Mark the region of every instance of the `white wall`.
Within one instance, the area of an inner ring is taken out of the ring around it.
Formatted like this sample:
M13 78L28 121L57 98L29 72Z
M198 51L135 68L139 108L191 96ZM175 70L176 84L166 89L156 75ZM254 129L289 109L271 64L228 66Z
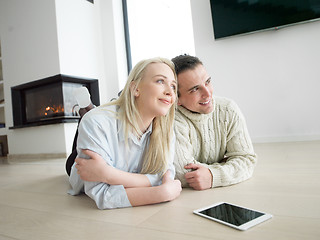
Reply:
M254 142L277 141L292 141L320 139L320 107L316 105L320 104L320 96L318 92L320 88L320 73L319 69L320 57L320 21L288 27L275 31L269 31L219 40L214 39L209 0L191 0L191 5L193 20L196 54L204 63L208 71L212 76L216 95L229 97L237 102L246 117L250 134Z
M99 64L99 41L98 28L97 24L99 20L95 18L95 5L87 1L71 0L66 1L64 0L55 0L57 28L58 41L59 59L60 69L62 74L93 78L98 78L100 65Z
M99 87L101 104L108 102L111 98L115 97L121 88L122 83L126 81L127 75L126 58L124 32L122 9L122 1L116 0L109 1L99 0L95 0L93 5L89 1L70 0L55 0L56 4L56 12L60 69L63 74L79 76L99 79Z
M45 127L34 127L22 129L9 130L8 127L13 126L11 99L11 87L35 80L54 75L60 72L56 28L55 6L54 1L30 0L27 1L15 0L9 1L1 1L0 4L0 34L2 46L5 101L6 132L8 136L9 154L16 155L34 154L51 153L58 154L66 152L66 144L64 140L65 133L63 124L52 125Z
M11 87L61 73L69 75L99 79L99 86L101 103L107 102L119 92L120 83L126 80L127 75L121 1L115 0L109 1L95 0L93 5L87 1L71 0L27 0L0 1L0 34L2 46L3 66L5 83L6 121L6 132L8 136L9 156L47 154L67 155L70 153L77 124L73 123L48 125L44 126L10 130L7 128L13 125L11 101Z

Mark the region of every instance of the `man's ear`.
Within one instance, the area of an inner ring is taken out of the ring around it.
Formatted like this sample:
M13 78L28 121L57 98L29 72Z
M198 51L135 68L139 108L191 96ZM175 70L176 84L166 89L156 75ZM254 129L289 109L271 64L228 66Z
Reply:
M131 82L130 86L130 90L132 94L136 97L138 97L140 95L139 90L140 89L136 88L136 83L135 82Z

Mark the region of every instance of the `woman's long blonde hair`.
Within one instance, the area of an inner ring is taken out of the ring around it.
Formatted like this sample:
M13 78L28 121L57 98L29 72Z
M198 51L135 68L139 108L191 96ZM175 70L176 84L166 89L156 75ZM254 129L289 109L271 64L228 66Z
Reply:
M130 73L126 84L119 98L105 105L115 105L119 106L119 110L116 116L122 121L125 133L125 139L128 139L129 132L131 132L138 136L142 136L138 123L140 119L139 113L136 104L134 93L138 87L141 80L142 80L145 70L149 64L156 63L164 63L170 67L174 74L175 80L177 79L175 72L174 64L169 59L157 57L140 61L135 66ZM154 174L159 173L164 174L167 169L167 160L169 156L170 148L170 142L172 141L173 133L173 125L176 102L171 107L169 111L165 116L155 117L152 126L152 133L150 137L149 146L144 155L141 173L144 174ZM132 84L134 81L134 88L132 88Z

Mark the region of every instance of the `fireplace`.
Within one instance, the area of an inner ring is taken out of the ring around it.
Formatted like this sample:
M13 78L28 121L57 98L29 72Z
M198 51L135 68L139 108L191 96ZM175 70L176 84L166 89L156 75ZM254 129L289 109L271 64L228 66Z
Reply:
M76 110L77 108L77 103L73 93L74 89L84 86L88 89L91 96L91 100L94 105L98 106L100 103L99 97L98 80L96 79L81 78L59 74L54 76L42 79L17 86L11 88L12 98L13 121L14 125L12 128L18 128L50 124L72 122L77 122L79 118Z

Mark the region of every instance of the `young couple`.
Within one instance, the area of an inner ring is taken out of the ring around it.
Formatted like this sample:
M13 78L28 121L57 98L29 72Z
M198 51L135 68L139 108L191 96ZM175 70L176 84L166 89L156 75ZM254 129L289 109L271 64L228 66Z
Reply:
M127 83L118 99L107 104L94 109L87 113L80 122L77 146L78 157L72 167L69 180L72 187L70 194L74 195L84 192L95 201L98 208L105 209L144 205L170 201L178 197L181 191L181 186L188 186L200 190L239 183L251 177L257 159L253 149L244 118L236 104L232 101L224 98L213 97L213 89L211 79L200 60L196 56L182 55L171 60L156 58L141 61L134 67L129 76ZM175 113L177 93L179 97L177 110Z

